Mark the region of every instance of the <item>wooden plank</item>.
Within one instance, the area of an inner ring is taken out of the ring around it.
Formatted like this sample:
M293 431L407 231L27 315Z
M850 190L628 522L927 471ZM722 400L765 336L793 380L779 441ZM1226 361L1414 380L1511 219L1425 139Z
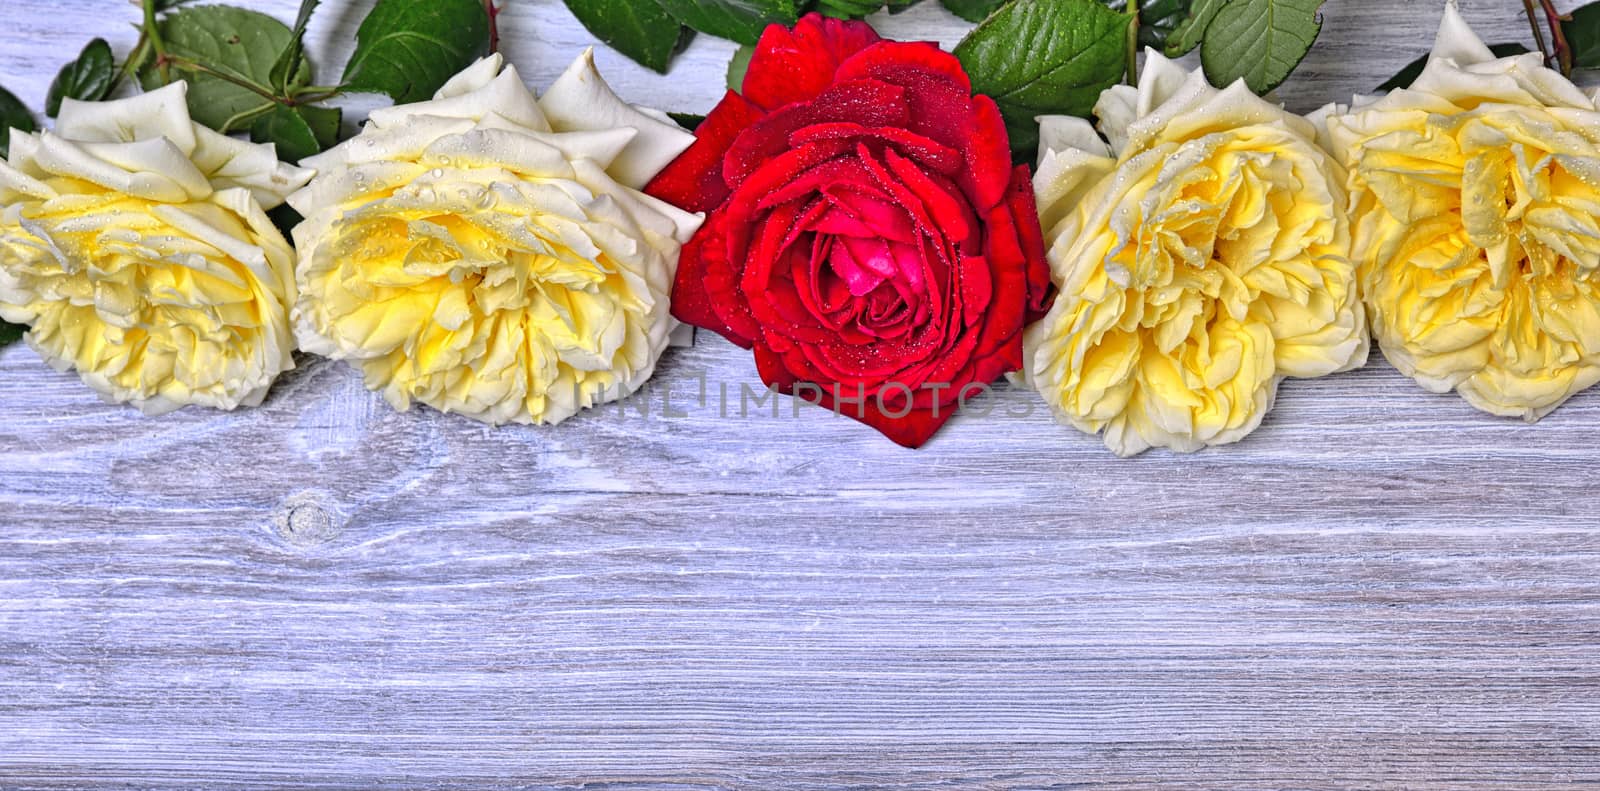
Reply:
M148 787L911 788L1498 788L1588 788L1600 781L1600 535L1593 530L1598 396L1587 392L1535 427L1483 416L1453 397L1427 395L1381 362L1349 375L1285 385L1277 410L1247 443L1187 457L1110 458L1098 441L1052 422L1034 395L1003 389L921 451L907 451L821 409L740 412L740 385L756 383L748 354L704 335L696 348L671 351L638 416L638 401L550 428L491 428L424 410L394 414L344 366L305 357L260 409L229 415L190 410L153 420L100 402L71 376L52 373L25 347L0 350L0 786L8 788ZM1280 97L1300 110L1371 87L1428 47L1440 6L1431 0L1329 0L1323 39ZM0 51L0 81L37 107L56 67L93 34L127 48L132 8L116 0L11 0ZM664 78L601 51L601 67L626 97L699 113L715 102L730 45L701 39ZM532 84L547 84L591 38L552 0L512 0L503 18L508 53ZM368 2L328 3L312 26L312 50L331 77ZM964 28L930 3L881 22L886 35L953 42ZM1490 41L1526 37L1517 2L1474 0L1461 5ZM289 18L293 0L252 0L247 5Z

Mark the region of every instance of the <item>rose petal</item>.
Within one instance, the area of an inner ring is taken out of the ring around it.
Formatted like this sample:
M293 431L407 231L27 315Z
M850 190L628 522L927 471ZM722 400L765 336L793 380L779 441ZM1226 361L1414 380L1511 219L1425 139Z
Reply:
M800 19L792 29L779 25L770 25L762 35L751 58L742 86L743 95L759 107L769 110L814 98L834 82L834 75L840 64L856 53L881 40L871 26L863 22L838 20L811 13Z
M734 140L724 159L723 172L730 186L734 186L773 157L793 148L789 137L797 130L822 122L850 122L872 126L905 124L909 115L905 89L887 83L872 81L857 81L831 87L811 102L785 107L754 123ZM849 150L851 141L845 139L816 140L807 146L842 150Z
M722 204L731 191L723 177L722 166L725 155L737 136L763 115L762 110L730 90L696 130L696 141L647 185L644 192L690 211L709 211Z

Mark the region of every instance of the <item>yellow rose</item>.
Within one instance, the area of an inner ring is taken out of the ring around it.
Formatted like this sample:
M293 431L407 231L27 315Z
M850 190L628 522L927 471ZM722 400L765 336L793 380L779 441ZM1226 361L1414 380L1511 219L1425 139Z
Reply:
M299 252L296 327L302 349L358 364L368 385L402 411L414 400L490 423L557 423L585 407L626 396L648 380L675 324L669 313L669 294L680 248L701 221L638 190L694 139L663 114L626 105L609 90L586 52L538 101L498 55L482 60L451 80L432 101L378 110L358 137L306 162L320 172L306 188L288 199L307 219L293 231Z
M1049 313L1025 332L1024 375L1061 418L1087 433L1103 432L1108 448L1125 457L1158 446L1186 452L1238 440L1256 428L1272 405L1281 378L1321 376L1363 365L1369 346L1351 262L1341 167L1317 144L1314 125L1256 97L1240 81L1221 92L1152 51L1137 89L1120 85L1104 93L1095 109L1110 147L1080 118L1041 118L1042 152L1034 183L1054 281L1061 291Z
M1593 100L1556 72L1544 67L1537 53L1497 59L1470 30L1450 2L1428 65L1412 87L1373 99L1359 99L1351 110L1327 118L1332 149L1348 166L1354 236L1352 259L1357 261L1374 334L1389 362L1432 392L1456 390L1473 406L1494 414L1536 420L1600 378L1600 134L1600 114Z
M293 301L292 250L264 213L305 182L311 173L279 162L273 147L238 141L192 123L186 106L186 83L117 101L88 103L64 100L54 133L12 134L9 163L0 163L0 318L29 326L28 343L58 370L76 369L83 380L112 402L129 402L154 415L191 404L227 409L260 403L276 375L293 367L289 308Z

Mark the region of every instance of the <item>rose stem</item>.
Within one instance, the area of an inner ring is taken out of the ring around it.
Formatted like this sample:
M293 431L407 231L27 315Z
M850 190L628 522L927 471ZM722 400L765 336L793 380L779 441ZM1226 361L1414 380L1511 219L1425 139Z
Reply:
M1561 25L1562 17L1554 6L1553 0L1541 0L1548 22L1558 63L1563 74L1570 76L1573 69L1572 51L1566 39Z
M1140 21L1140 11L1139 0L1128 0L1127 5L1131 18L1127 34L1127 49L1126 82L1130 85L1137 85L1138 79L1137 67L1138 43L1138 36Z
M496 6L494 0L483 0L488 17L489 27L489 52L493 53L498 51L499 41L499 34L497 21L497 17L499 10Z
M1523 0L1525 10L1536 44L1546 63L1550 63L1551 55L1536 15L1535 0Z
M171 82L170 70L169 65L166 61L166 50L156 20L156 0L143 0L143 35L148 38L152 49L156 57L156 62L163 86Z

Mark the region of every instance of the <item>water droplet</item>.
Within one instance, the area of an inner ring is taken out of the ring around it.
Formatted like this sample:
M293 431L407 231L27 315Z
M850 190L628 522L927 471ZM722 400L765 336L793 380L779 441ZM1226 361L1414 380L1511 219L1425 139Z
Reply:
M439 179L444 176L444 172L442 169L436 168L431 171L429 175L434 179Z

